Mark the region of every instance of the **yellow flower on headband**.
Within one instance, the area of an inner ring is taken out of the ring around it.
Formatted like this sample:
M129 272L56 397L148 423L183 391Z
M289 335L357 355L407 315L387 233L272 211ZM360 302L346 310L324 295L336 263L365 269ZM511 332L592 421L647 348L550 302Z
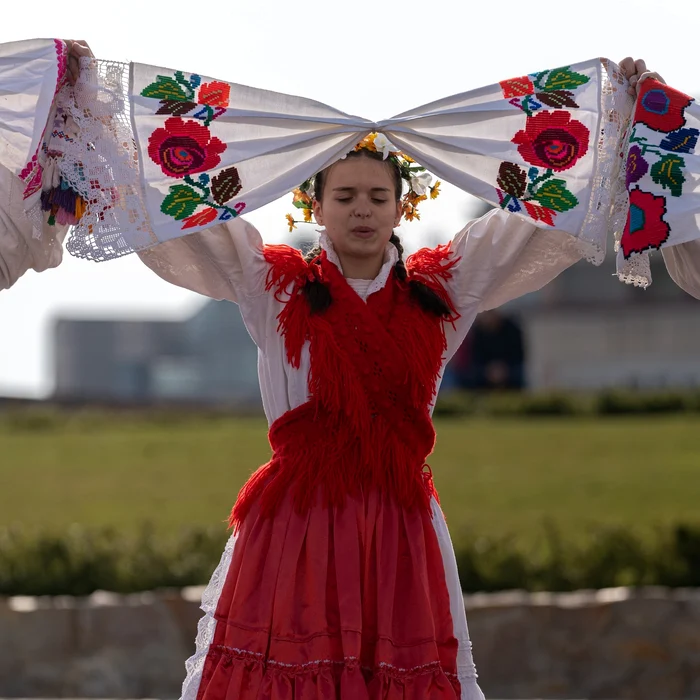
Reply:
M286 217L288 224L290 234L292 230L296 228L296 223L292 215L287 213Z
M300 202L304 204L311 205L312 201L311 197L306 192L302 192L299 188L294 191L293 203L296 205L297 202Z
M364 148L371 151L376 152L376 147L374 143L377 133L371 133L363 139L355 146L354 150L358 151Z
M435 185L429 188L430 192L430 199L434 199L438 197L440 193L440 192L439 188L442 184L440 180L436 181Z
M312 222L313 214L313 210L311 209L305 209L303 210L304 216L304 220L307 224Z

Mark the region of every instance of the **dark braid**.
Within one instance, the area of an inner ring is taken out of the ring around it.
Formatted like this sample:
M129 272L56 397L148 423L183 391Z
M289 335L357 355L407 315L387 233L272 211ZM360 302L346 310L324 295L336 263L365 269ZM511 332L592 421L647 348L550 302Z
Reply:
M323 313L330 305L332 300L330 292L328 287L317 279L311 281L307 281L303 288L303 292L306 296L312 313ZM304 260L309 264L322 253L322 247L318 244L304 254Z
M447 319L450 315L450 311L446 303L428 286L417 280L408 281L411 296L425 311ZM315 280L306 283L303 290L308 300L312 313L321 313L329 307L332 300L328 287L319 281ZM384 161L381 154L363 150L350 152L347 157L368 157L387 163L391 168L395 186L396 201L401 200L403 181L397 167L390 161ZM399 237L393 232L390 241L396 248L398 252L398 259L394 267L394 273L400 281L405 281L408 275L403 258L403 248ZM314 184L315 198L321 201L328 168L315 175ZM316 245L304 254L304 259L309 263L321 254L322 250L320 245Z
M451 315L450 309L445 302L435 291L425 284L417 280L409 280L408 284L411 297L420 305L423 310L443 318L449 318ZM403 247L399 237L393 232L389 242L395 246L398 252L398 259L394 267L394 272L400 281L406 280L407 276L407 271L403 259Z

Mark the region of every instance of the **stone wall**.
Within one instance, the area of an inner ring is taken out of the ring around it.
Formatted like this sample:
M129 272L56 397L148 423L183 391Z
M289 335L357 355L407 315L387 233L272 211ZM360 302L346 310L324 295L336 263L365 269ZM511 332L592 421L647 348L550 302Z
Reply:
M635 592L623 588L567 594L529 594L516 592L467 596L465 600L481 685L488 698L592 698L655 700L700 700L700 591L651 589ZM120 596L101 592L87 598L13 598L0 600L0 697L46 697L177 698L184 673L184 660L193 652L201 587L179 591Z
M600 591L554 594L509 593L467 597L468 619L482 688L488 697L515 698L592 698L649 700L700 699L700 590L645 589L636 593L627 589L610 589Z

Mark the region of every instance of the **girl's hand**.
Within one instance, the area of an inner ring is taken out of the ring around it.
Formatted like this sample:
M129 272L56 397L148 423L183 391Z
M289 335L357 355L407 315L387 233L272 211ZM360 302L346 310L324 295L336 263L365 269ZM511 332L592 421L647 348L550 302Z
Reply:
M90 57L95 57L86 41L82 40L65 40L68 51L68 57L67 70L69 82L74 85L78 78L80 70L80 58L85 56Z
M639 87L644 80L651 78L665 84L663 79L657 72L648 71L644 60L641 59L635 60L631 57L626 57L620 62L619 66L623 74L628 80L629 84L628 93L636 98L639 91Z

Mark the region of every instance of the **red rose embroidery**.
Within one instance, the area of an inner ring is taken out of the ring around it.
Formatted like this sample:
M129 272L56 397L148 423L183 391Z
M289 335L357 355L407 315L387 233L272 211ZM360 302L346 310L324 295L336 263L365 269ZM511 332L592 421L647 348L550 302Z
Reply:
M694 101L692 97L652 79L647 79L642 85L638 99L634 117L635 123L642 123L653 130L665 133L675 131L683 127L686 122L684 110Z
M187 175L216 168L220 162L220 154L226 150L226 145L216 137L212 136L207 128L195 121L185 121L177 117L171 117L165 121L164 127L156 129L149 138L148 153L152 160L160 166L165 175L181 179Z
M559 171L571 168L588 150L590 132L584 124L571 118L569 112L558 110L553 112L541 111L532 117L528 117L525 129L518 132L512 140L525 161L533 165Z
M207 225L216 219L218 215L217 209L212 208L207 208L184 219L182 229L184 229Z
M641 253L652 248L659 249L668 238L670 233L670 226L663 218L666 212L666 198L643 191L637 187L630 191L630 205L626 224L621 239L621 246L626 259L633 253Z
M528 76L524 76L502 81L499 83L502 89L503 93L505 99L533 94L535 91L534 86Z
M211 106L222 107L226 108L229 104L230 94L230 84L218 81L211 82L202 84L199 89L197 99L200 104L205 104Z

